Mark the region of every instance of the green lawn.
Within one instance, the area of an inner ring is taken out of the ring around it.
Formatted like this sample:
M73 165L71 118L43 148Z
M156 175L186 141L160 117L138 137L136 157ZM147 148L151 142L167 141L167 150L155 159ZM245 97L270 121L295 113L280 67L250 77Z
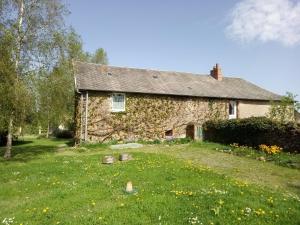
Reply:
M15 154L13 160L9 161L0 160L0 178L1 182L0 195L0 223L6 218L14 218L12 224L81 224L168 224L172 225L197 224L300 224L300 202L297 196L300 187L274 186L285 182L292 182L299 177L299 170L281 167L270 163L265 163L212 150L212 144L156 145L148 145L141 149L129 150L135 159L128 162L118 162L113 165L101 165L101 159L103 155L113 153L105 145L94 148L84 148L76 149L69 147L62 148L62 144L68 142L63 140L27 139L25 144L14 146ZM275 178L285 174L285 178L269 182L259 182L265 178L252 179L248 170L253 165L253 175L270 177L271 172ZM138 193L131 195L123 193L127 181L132 181ZM113 154L117 156L121 151L117 150Z

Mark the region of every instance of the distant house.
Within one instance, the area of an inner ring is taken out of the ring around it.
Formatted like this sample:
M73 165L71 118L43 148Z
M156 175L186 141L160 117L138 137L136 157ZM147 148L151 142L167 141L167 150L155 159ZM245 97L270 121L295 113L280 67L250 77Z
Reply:
M131 141L140 139L149 140L171 138L190 137L196 139L202 136L202 124L209 119L223 119L244 118L254 116L265 116L268 112L272 101L280 100L281 96L268 91L240 78L224 77L218 64L210 71L210 75L203 75L188 73L150 70L146 69L126 68L79 62L74 62L75 83L76 91L76 141L85 141L100 142L110 140L126 140Z

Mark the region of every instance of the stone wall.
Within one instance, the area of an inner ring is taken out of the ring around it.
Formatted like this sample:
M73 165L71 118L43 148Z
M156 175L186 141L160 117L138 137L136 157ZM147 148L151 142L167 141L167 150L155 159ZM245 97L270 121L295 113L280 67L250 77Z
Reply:
M111 112L111 94L106 92L89 92L88 105L88 124L87 128L88 132L88 141L97 142L101 142L111 140L136 140L141 139L146 140L165 139L165 131L172 130L174 137L185 137L186 133L186 126L191 123L202 124L204 121L215 118L223 119L228 118L228 100L212 99L194 97L153 95L143 94L126 94L126 111L117 113ZM80 130L84 130L84 123L81 127L82 122L81 117L84 110L85 103L77 95L76 114L76 137L78 141L80 137Z
M238 118L247 118L253 116L257 117L260 116L267 116L269 112L271 105L271 103L266 101L251 101L241 100L239 101L238 102Z

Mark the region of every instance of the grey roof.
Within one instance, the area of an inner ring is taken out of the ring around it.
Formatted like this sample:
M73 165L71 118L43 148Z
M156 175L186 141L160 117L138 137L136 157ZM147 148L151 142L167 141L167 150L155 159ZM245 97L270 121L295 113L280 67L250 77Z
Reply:
M190 96L237 99L262 100L280 100L281 96L268 91L240 78L223 77L222 81L218 81L209 75L203 75L180 72L160 71L144 69L128 68L102 65L90 63L78 62L77 61L72 64L74 65L75 81L77 90L87 90L132 93L142 93L168 95Z

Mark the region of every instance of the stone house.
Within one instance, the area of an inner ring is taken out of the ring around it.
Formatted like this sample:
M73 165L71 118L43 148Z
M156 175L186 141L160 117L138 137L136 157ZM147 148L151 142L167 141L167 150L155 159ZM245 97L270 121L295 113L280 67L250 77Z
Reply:
M75 114L76 130L75 134L77 142L83 141L98 142L113 140L133 141L138 139L147 140L188 137L195 139L202 139L202 123L210 119L225 119L244 118L254 116L267 116L272 101L279 101L281 96L268 91L240 78L224 77L218 64L211 70L209 75L202 75L189 73L149 70L145 69L125 68L80 62L74 62L74 68L76 95Z

